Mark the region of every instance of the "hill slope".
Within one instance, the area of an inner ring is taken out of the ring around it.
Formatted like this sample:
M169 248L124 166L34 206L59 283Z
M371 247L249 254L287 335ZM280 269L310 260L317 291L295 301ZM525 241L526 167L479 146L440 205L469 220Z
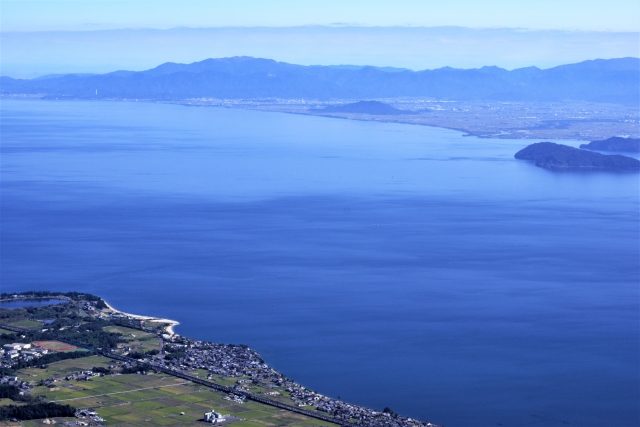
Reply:
M602 151L627 152L640 152L640 139L616 137L612 137L605 140L597 141L592 141L588 144L581 144L579 148L584 149Z
M534 161L536 166L552 169L611 170L640 170L640 161L629 157L618 155L605 155L564 145L547 142L541 142L532 144L516 153L514 157L518 159L529 160Z
M376 101L361 101L343 105L328 106L318 111L320 112L335 113L354 113L376 115L394 115L415 114L415 112L398 109L384 103Z

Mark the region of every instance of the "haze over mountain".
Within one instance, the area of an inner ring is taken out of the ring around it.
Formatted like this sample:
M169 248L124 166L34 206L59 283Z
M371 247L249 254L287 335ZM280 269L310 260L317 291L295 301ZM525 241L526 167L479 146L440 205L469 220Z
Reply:
M640 99L640 87L639 83L640 59L632 57L606 60L598 59L546 69L530 67L509 71L495 66L487 66L477 69L456 69L448 67L421 71L401 70L372 67L332 66L304 66L251 57L233 57L206 60L189 64L165 63L155 68L140 72L120 71L99 75L67 75L43 79L25 80L1 77L1 94L35 94L84 98L137 98L162 100L192 98L280 98L347 99L408 97L431 97L441 99L470 100L542 101L577 101L604 102L637 105Z
M16 28L16 20L9 18L3 7L3 24L0 39L2 47L0 74L16 78L33 78L48 74L89 73L105 73L119 69L143 71L167 61L189 63L208 58L223 58L243 55L305 65L324 65L347 64L402 67L414 70L434 69L449 66L456 68L479 68L486 65L496 65L510 70L534 65L543 69L596 58L637 57L640 50L639 32L609 28L605 31L538 30L525 26L514 28L494 24L483 26L475 22L473 28L456 26L450 22L431 27L389 26L310 25L279 27L259 26L222 27L191 26L176 23L173 28L140 27L95 31L62 30ZM535 9L545 9L544 15L551 15L547 7L537 5ZM119 15L125 19L131 15L127 12ZM417 3L412 1L414 14ZM471 6L466 1L465 10Z

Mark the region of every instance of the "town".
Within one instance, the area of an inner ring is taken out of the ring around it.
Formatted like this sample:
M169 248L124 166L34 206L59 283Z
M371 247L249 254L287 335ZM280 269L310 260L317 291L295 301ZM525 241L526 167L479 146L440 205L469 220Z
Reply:
M226 377L241 377L250 379L239 379L233 387L239 394L230 393L230 398L236 400L250 390L248 385L252 384L268 390L283 389L286 393L275 391L262 392L267 396L288 395L293 404L299 407L306 407L327 413L346 424L361 426L385 427L434 426L433 424L399 416L390 411L378 411L346 403L309 390L286 377L267 365L260 357L258 353L246 346L217 344L185 338L174 334L164 347L170 354L181 353L179 358L168 358L164 355L157 355L143 360L154 366L178 370L186 373L193 370L205 369L211 374L217 374Z

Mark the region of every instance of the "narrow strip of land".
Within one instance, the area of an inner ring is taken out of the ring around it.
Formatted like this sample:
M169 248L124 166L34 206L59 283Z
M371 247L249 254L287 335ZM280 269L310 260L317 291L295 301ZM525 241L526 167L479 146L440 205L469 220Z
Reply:
M166 323L169 325L165 329L166 332L170 334L174 334L173 327L179 325L179 322L174 320L149 316L146 316L123 312L116 309L112 306L105 300L103 299L104 302L107 307L114 312L119 315L127 316L128 317L139 320L147 320L162 323Z

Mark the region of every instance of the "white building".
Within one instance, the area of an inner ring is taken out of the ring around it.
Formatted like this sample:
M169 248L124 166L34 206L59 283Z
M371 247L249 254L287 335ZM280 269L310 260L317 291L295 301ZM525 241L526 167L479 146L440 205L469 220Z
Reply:
M218 423L226 421L226 420L222 415L218 413L213 409L211 411L204 414L204 421L207 422L214 424L218 424Z
M18 351L31 348L31 344L29 343L26 344L22 343L13 343L9 344L5 344L3 345L3 349L7 351L15 350Z
M18 351L22 349L22 344L17 343L14 343L10 344L5 344L3 345L3 349L8 352L9 351Z

